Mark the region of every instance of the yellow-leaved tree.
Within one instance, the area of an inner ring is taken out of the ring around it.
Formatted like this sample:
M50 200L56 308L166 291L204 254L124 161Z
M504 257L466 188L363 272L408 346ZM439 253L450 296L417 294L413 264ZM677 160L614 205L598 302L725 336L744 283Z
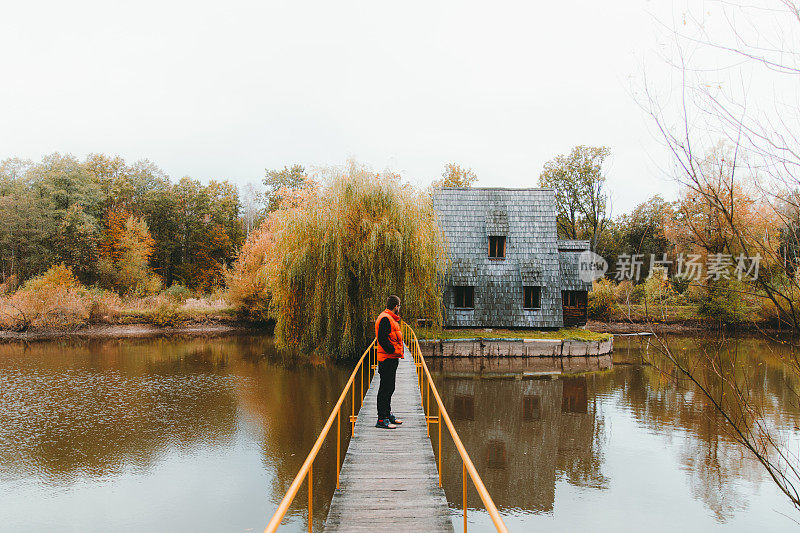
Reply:
M101 284L107 288L112 288L123 294L143 295L157 292L161 287L161 279L150 269L149 262L155 244L145 220L134 216L122 209L109 211L106 227L100 247L100 259L98 267Z
M280 347L337 358L356 356L374 336L373 322L385 306L388 295L395 294L402 298L402 317L413 324L417 318L427 318L437 325L441 323L441 276L447 266L444 241L435 219L430 196L390 174L376 174L367 168L351 162L344 168L329 169L321 173L321 183L298 189L284 196L280 208L270 214L258 231L252 234L228 278L234 303L241 308L249 305L259 293L269 300L269 314L275 321L276 341Z

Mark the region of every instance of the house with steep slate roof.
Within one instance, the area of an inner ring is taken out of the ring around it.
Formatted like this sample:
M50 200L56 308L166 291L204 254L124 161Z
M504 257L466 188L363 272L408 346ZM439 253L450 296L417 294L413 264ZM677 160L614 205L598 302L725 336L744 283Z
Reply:
M538 328L554 328L586 324L588 292L592 283L580 280L578 273L578 258L582 252L589 249L589 241L559 239L557 234L555 193L552 189L540 188L515 189L495 188L441 188L434 193L434 211L447 243L450 265L446 276L443 302L445 327Z

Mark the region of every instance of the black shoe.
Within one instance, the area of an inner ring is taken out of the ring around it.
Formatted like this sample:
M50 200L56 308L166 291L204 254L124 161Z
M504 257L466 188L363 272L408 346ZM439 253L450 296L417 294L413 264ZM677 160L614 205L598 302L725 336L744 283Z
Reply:
M392 429L396 429L397 426L395 424L391 423L389 419L379 419L376 424L375 428Z
M399 425L403 423L403 421L402 420L397 418L392 414L390 414L388 418L389 422L393 424Z

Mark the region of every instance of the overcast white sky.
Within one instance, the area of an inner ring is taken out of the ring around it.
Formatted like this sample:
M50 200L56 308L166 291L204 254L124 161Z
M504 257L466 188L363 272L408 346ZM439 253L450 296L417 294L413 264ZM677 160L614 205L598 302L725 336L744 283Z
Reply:
M608 145L614 154L607 168L615 215L658 192L672 198L674 186L663 178L667 159L647 120L629 93L631 80L640 78L658 43L653 16L668 17L680 9L667 2L629 1L492 2L278 1L280 2L71 1L5 3L0 18L0 159L15 156L36 159L55 150L83 157L91 151L153 160L175 179L188 175L200 179L227 178L241 184L262 179L264 169L299 163L309 166L343 164L350 156L379 170L390 169L421 185L438 177L447 161L474 168L482 186L534 187L544 162L578 144Z

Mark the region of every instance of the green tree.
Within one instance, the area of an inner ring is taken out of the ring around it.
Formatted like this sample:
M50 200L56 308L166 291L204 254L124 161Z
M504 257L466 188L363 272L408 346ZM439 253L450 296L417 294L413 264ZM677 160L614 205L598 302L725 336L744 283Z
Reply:
M559 235L570 240L582 238L590 240L592 250L596 250L599 239L608 222L609 199L605 187L606 178L602 169L603 162L610 153L610 148L604 147L575 146L568 155L560 155L546 163L539 179L540 186L554 189L558 213L557 220Z
M4 196L16 192L20 192L30 185L28 179L28 171L33 164L31 161L18 158L10 158L0 162L0 196Z
M267 212L272 212L278 209L283 198L287 190L296 190L304 188L308 186L308 179L303 166L298 164L288 167L285 166L282 170L266 170L266 174L264 179L266 207Z
M53 242L57 227L51 202L29 190L0 196L0 257L3 279L13 275L20 280L25 280L44 271L57 260Z
M15 275L22 280L41 273L57 262L64 262L74 268L85 282L94 281L93 261L96 256L97 220L102 203L101 190L83 164L73 157L56 153L46 156L38 164L17 160L6 160L0 168L0 219L0 241L4 276Z
M153 270L161 276L166 286L172 285L176 267L180 263L181 229L181 221L176 190L166 177L159 179L151 189L147 191L143 201L142 213L147 222L152 236L155 242L151 263Z
M211 216L211 220L222 227L230 240L232 247L237 248L242 244L244 236L244 229L240 214L240 201L238 188L228 180L221 181L211 180L206 188L209 200L209 212ZM233 254L232 248L224 251L224 260Z
M59 219L63 219L68 209L75 204L80 205L85 213L98 219L101 215L103 198L101 189L98 183L84 165L71 155L63 155L55 153L44 157L41 163L33 166L28 173L32 176L33 188L38 194L51 200L54 209Z
M206 288L221 282L223 265L232 261L244 238L238 189L228 181L212 180L207 186L190 178L184 178L174 185L163 171L146 159L129 164L120 157L92 154L81 161L72 156L57 153L45 156L38 164L16 158L0 162L0 269L3 279L14 274L22 281L43 272L55 263L62 262L76 273L84 283L92 283L100 279L111 286L125 286L128 291L131 284L117 279L124 274L120 257L120 247L129 215L146 224L153 241L147 263L170 285L177 279L194 288ZM142 270L139 261L132 270Z
M121 157L111 157L101 154L91 154L86 158L84 165L99 185L103 193L103 211L118 207L122 207L137 215L142 214L145 209L148 194L151 190L163 186L164 182L168 182L167 176L158 166L147 160L140 160L128 165Z
M228 181L211 181L208 186L204 186L198 181L183 177L175 188L178 213L178 244L179 262L175 270L175 277L188 287L206 290L222 284L224 277L224 266L235 259L236 252L243 240L242 222L239 216L238 189Z
M74 273L85 283L95 282L98 257L99 230L96 218L87 214L79 204L73 204L67 211L60 224L56 237L56 249L60 259L66 266L71 267Z

